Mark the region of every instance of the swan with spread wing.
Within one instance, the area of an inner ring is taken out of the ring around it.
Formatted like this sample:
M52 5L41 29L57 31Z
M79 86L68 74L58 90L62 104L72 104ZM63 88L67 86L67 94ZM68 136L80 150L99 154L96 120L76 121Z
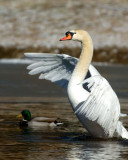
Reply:
M72 40L81 42L82 49L81 54L79 59L66 55L38 53L25 53L25 57L37 61L26 68L32 71L29 72L30 75L40 74L39 79L45 79L49 80L66 89L67 89L68 97L74 112L80 121L86 129L93 137L104 138L120 137L128 139L128 134L127 130L123 126L123 124L119 121L120 113L120 104L117 96L106 79L102 77L99 73L91 64L93 53L93 45L92 40L90 36L87 31L81 30L73 30L66 32L66 36L59 40L63 41L68 40Z

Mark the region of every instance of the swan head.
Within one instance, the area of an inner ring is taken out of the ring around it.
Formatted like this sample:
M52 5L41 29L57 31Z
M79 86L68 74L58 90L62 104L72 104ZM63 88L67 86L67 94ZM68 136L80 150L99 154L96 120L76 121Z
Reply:
M70 40L78 41L82 42L89 37L90 37L88 33L86 31L82 30L70 30L72 31L68 31L64 34L67 35L59 40L61 41Z

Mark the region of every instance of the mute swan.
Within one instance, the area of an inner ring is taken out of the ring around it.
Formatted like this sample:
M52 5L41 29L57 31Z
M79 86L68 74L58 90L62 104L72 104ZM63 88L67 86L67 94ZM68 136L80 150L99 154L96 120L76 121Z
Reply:
M24 119L20 121L19 125L21 126L19 127L28 127L26 126L33 127L46 127L48 126L53 127L61 125L61 124L63 124L58 121L59 119L52 118L42 117L36 117L32 119L31 118L31 114L29 110L24 110L21 112L22 113L18 115L17 118L23 117Z
M120 106L119 101L115 93L105 78L103 78L95 68L90 64L92 59L93 53L93 45L92 40L90 36L86 31L82 30L73 30L66 32L66 36L59 40L63 41L68 40L72 40L81 42L82 48L81 54L79 60L70 56L66 55L53 54L46 54L38 53L40 54L32 53L25 53L25 56L30 59L33 59L39 61L27 67L27 69L31 70L28 74L33 75L40 73L39 79L45 79L50 80L61 86L66 89L67 89L68 97L74 112L80 121L86 129L93 137L104 138L120 137L128 139L128 133L119 120L120 114Z

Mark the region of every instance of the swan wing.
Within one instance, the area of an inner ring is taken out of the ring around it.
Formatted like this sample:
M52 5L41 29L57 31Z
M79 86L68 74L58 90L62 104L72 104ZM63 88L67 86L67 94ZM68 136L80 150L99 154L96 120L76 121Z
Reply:
M113 136L114 132L116 128L117 124L120 114L120 106L119 101L115 93L109 84L106 79L100 76L94 76L87 79L83 82L83 85L85 85L85 83L89 91L90 92L88 98L76 109L75 114L79 117L80 117L81 121L84 121L85 117L92 121L96 121L99 125L103 127L106 134L110 136L110 137Z
M27 69L30 70L29 74L31 75L40 74L39 79L44 79L52 81L50 82L55 82L57 85L62 87L66 89L67 89L68 83L71 77L71 76L76 64L77 64L78 60L77 58L72 57L68 55L62 54L56 54L38 53L25 53L25 57L30 59L35 61L34 62L34 63L28 66ZM91 75L95 75L99 74L97 70L91 65L90 64L88 75L87 73L87 77L90 77Z

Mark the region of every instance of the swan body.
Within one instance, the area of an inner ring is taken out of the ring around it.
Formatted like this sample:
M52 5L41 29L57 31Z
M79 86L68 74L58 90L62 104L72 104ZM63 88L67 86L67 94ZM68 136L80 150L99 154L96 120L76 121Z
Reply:
M17 116L17 118L23 117L23 121L22 119L19 124L21 128L22 127L49 127L47 126L53 127L61 125L63 123L58 122L58 119L54 118L42 117L36 117L32 119L31 118L31 114L29 110L23 110L20 115Z
M62 41L67 40L72 40L81 42L82 48L81 54L79 60L68 55L48 54L24 53L27 58L36 60L38 61L26 68L30 70L29 74L33 75L41 73L39 79L46 79L51 81L66 89L67 89L68 97L74 112L80 121L86 129L92 136L101 138L105 138L120 137L128 139L128 133L119 120L120 114L120 104L118 99L115 93L106 79L102 77L96 69L90 64L92 59L93 53L93 45L92 40L90 36L86 31L82 30L73 30L66 32L66 36L60 40ZM37 60L41 60L40 62Z

